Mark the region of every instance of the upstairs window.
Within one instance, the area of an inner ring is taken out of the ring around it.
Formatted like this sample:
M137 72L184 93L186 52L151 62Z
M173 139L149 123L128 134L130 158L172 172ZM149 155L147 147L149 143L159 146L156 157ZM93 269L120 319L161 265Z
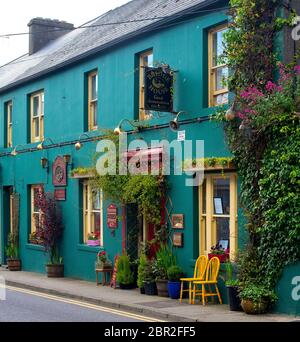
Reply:
M88 129L89 131L93 131L98 129L98 73L97 71L93 71L88 74Z
M228 103L228 89L226 83L228 76L228 68L226 64L223 64L221 60L220 60L224 53L224 48L223 43L224 41L223 36L227 29L227 26L222 25L210 31L208 37L209 69L209 106L213 107L226 104Z
M32 94L30 97L30 104L31 126L31 143L43 141L44 137L44 93L43 91Z
M151 115L151 111L147 111L144 109L145 95L145 67L153 67L153 61L154 63L153 56L153 50L149 50L139 55L139 60L139 120L145 120L149 119Z
M12 118L13 106L12 101L10 101L5 104L6 122L6 147L12 147Z

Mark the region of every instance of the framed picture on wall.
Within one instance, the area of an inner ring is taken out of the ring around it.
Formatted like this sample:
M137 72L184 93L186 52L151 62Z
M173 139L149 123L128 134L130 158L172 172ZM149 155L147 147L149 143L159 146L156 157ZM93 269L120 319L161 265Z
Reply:
M183 247L183 233L174 233L173 236L173 246L176 247Z
M177 229L184 229L184 215L182 214L173 214L172 217L172 228Z

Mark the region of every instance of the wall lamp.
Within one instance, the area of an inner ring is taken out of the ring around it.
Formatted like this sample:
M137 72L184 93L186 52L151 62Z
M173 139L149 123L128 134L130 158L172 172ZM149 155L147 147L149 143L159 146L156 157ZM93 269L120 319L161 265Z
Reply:
M178 123L179 117L180 115L188 112L183 111L179 111L181 112L178 112L175 118L175 119L170 121L169 126L172 131L177 132L179 130L180 126L179 121Z
M46 141L50 141L50 143L54 145L54 143L52 139L50 138L45 138L47 139L43 139L43 141L37 145L37 149L39 150L43 150L44 148L44 144Z
M125 122L129 123L132 127L136 128L136 130L140 131L140 126L136 125L129 120L127 119L122 119L116 128L114 129L114 133L118 135L119 135L123 132L122 129L122 124Z
M41 165L43 169L47 168L47 170L49 166L48 159L44 157L42 157L41 160Z
M75 148L76 150L80 150L82 148L83 144L81 143L81 139L83 136L87 136L85 137L90 138L90 136L86 133L84 133L80 135L78 140L75 144Z
M11 153L11 156L17 156L18 155L17 148L21 146L24 146L22 145L19 144L18 146L17 144Z

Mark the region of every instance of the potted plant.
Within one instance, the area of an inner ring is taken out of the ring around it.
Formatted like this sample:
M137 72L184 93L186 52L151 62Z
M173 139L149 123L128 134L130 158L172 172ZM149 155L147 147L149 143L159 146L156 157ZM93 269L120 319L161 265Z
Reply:
M169 268L168 269L167 273L168 277L168 293L171 299L178 299L180 296L180 290L181 284L179 279L183 277L183 272L182 268L176 265L174 265Z
M138 269L137 284L138 288L140 288L140 290L141 294L145 294L145 289L144 285L146 270L148 264L147 257L144 255L146 254L141 254L140 258L139 259Z
M100 246L100 233L98 232L94 233L93 231L92 233L88 234L88 238L87 243L88 246L97 247L95 246Z
M176 259L174 255L172 254L172 250L167 246L162 244L156 254L156 257L153 263L153 272L155 277L158 295L163 297L167 297L169 296L168 291L168 277L167 272L169 267L176 264Z
M134 286L134 277L133 273L130 268L130 261L128 256L127 255L123 255L118 258L117 267L117 274L116 278L119 284L121 289L132 289Z
M216 246L212 246L211 249L210 253L208 255L209 260L215 257L219 258L220 262L221 263L225 263L228 259L229 261L229 251L227 248L226 250L222 248L223 247L218 244Z
M52 278L55 277L59 277L59 278L64 276L64 269L63 258L59 254L59 243L62 237L63 232L63 228L61 212L56 201L51 193L44 193L44 191L40 191L36 199L35 203L41 214L36 220L36 232L37 238L42 240L45 251L49 256L49 262L46 267L47 276Z
M258 284L246 283L242 288L240 292L241 304L243 309L246 314L261 314L265 313L270 309L271 305L275 303L278 298L274 291L269 289L263 284L257 285Z
M146 267L145 270L145 278L144 282L145 294L148 295L157 295L157 288L154 275L153 273L152 266L151 262L148 262Z
M98 269L112 268L112 263L108 258L107 254L105 250L102 250L98 252L97 257L95 268Z
M234 268L233 264L229 261L228 260L225 264L225 277L224 279L227 290L227 293L230 311L242 311L241 302L241 300L239 296L239 291L240 289L238 280L234 278Z
M19 257L18 235L11 232L8 236L8 243L6 247L6 252L8 268L11 271L20 271L21 269L21 261Z

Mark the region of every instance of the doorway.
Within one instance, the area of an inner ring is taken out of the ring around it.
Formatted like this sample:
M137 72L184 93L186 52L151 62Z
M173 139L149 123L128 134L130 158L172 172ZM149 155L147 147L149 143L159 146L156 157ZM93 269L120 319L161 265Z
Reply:
M235 257L237 250L237 182L237 175L232 173L223 175L217 174L207 174L201 187L199 187L199 224L200 230L199 239L200 253L206 255L210 252L211 247L220 244L223 248L229 252L231 261Z

